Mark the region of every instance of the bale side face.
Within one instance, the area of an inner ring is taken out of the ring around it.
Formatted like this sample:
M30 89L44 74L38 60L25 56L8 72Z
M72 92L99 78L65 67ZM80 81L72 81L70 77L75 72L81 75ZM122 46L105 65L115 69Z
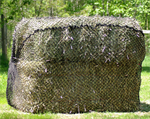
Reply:
M127 64L109 65L105 64L101 64L89 63L87 64L82 62L65 64L61 65L62 64L46 64L46 65L39 63L39 65L34 66L35 62L22 62L18 63L19 76L20 82L20 90L14 91L16 96L14 96L13 101L17 107L23 111L28 112L36 113L40 111L41 112L48 111L64 113L77 113L79 107L80 112L87 112L90 110L94 110L98 109L100 111L135 111L139 109L139 99L140 77L137 73L140 67L133 62L132 61L132 66L128 67L123 65L129 65L130 60ZM41 68L41 72L37 73L34 67ZM23 63L27 63L23 66L19 66ZM46 73L45 71L46 67L48 69ZM18 102L22 102L19 105ZM23 72L27 70L28 72ZM29 67L26 67L27 64Z
M20 54L16 62L17 73L18 75L14 82L12 90L13 93L11 97L11 105L23 111L35 113L48 111L64 113L68 113L89 112L89 110L106 111L135 111L139 109L139 94L141 79L141 65L145 55L145 47L143 33L132 28L109 25L100 25L90 26L86 25L84 26L76 27L54 28L36 32L25 41L23 46L16 43L18 47L22 47Z

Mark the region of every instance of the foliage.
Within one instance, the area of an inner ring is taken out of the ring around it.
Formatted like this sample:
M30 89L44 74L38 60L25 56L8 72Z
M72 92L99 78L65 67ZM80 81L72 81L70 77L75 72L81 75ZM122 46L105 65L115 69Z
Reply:
M150 29L150 0L0 0L1 5L0 6L1 10L0 14L4 14L5 18L5 19L8 23L8 29L13 30L15 25L19 21L24 17L28 18L35 17L40 17L49 16L53 17L54 16L63 17L78 16L82 15L87 16L97 15L106 16L114 16L119 17L117 16L126 17L131 17L137 19L143 29L147 30ZM8 37L8 42L10 42L11 38L12 37Z
M36 17L49 16L53 16L66 17L76 15L74 16L84 15L89 16L94 15L109 16L114 15L112 16L131 17L136 18L140 23L143 28L150 29L150 2L149 0L37 0L39 1L33 0L3 0L2 3L2 8L1 12L4 12L6 17L4 18L9 19L19 20L23 17Z

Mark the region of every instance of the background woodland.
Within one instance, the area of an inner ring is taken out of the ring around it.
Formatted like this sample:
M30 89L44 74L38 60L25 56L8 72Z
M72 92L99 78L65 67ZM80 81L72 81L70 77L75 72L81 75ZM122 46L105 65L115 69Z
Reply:
M12 37L15 26L23 17L27 18L36 17L53 17L55 16L60 17L81 16L81 15L86 16L98 15L103 16L127 17L136 18L139 23L144 30L149 30L150 28L150 0L0 0L0 50L0 54L2 54L2 58L7 59L9 60L8 55L9 50L12 51L10 50L12 43ZM145 34L146 49L148 54L150 51L150 34L146 35Z

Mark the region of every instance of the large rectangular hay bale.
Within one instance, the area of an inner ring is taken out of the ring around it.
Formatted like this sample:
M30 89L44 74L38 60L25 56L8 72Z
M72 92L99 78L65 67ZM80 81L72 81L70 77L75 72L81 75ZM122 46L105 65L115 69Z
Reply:
M87 112L90 110L107 111L135 111L139 109L140 100L139 99L139 94L141 79L141 66L145 56L145 46L143 33L139 25L134 19L126 18L104 17L97 16L89 17L85 17L58 18L40 18L24 19L18 23L15 29L14 34L12 53L8 74L7 95L8 104L22 111L27 112L35 113L48 111L64 113L70 113Z

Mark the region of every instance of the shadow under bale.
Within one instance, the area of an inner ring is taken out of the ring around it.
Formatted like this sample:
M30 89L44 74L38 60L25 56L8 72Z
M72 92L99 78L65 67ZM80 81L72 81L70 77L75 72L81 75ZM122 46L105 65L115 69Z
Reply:
M140 102L139 98L139 94L141 79L142 62L145 56L145 47L143 31L135 20L128 18L102 17L97 16L91 17L81 17L58 18L24 19L18 23L14 32L13 46L12 51L11 62L9 66L7 89L7 96L8 104L22 111L34 113L50 111L56 113L70 113L89 112L89 110L110 111L122 112L127 111L138 111Z

